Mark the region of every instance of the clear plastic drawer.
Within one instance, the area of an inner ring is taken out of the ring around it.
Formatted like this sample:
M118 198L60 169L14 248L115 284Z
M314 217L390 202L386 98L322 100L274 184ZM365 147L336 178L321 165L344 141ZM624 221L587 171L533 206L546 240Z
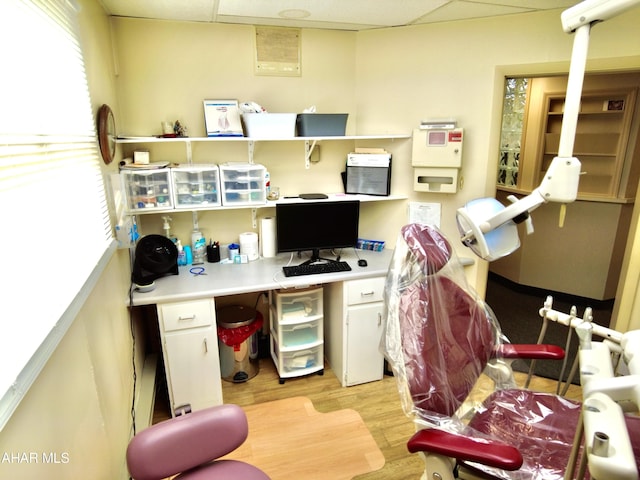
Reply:
M175 208L194 209L200 207L204 208L221 205L221 196L219 176L219 169L217 165L213 165L185 166L187 165L172 168L173 191Z
M131 211L152 210L169 209L173 207L172 194L172 185L170 179L170 169L166 169L146 170L142 169L132 171L128 170L124 170L120 173L127 201L127 208Z
M265 180L266 168L258 164L232 163L220 164L220 169L222 192L222 204L230 206L262 204L266 203L266 191Z
M286 325L282 326L282 343L281 347L283 350L288 349L298 349L310 346L314 346L323 342L322 324L320 320L316 320L316 321L291 325Z
M308 370L323 368L323 345L320 345L313 348L288 352L282 352L281 354L284 372L288 373L301 372Z

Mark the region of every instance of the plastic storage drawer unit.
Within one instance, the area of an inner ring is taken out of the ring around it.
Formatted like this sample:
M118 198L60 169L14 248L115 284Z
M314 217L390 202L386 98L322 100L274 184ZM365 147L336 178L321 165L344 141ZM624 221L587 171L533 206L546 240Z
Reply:
M170 179L170 169L166 168L165 169L143 170L121 170L121 178L127 201L127 207L129 211L161 210L173 208L172 193L172 185Z
M270 307L271 329L270 344L271 355L277 368L280 379L280 383L284 383L286 378L296 377L315 373L322 374L324 369L323 298L323 287L311 287L303 290L279 290L270 292Z
M266 195L265 178L266 168L260 164L237 163L226 163L219 166L220 170L222 190L222 205L228 206L255 205L266 203Z
M219 169L217 165L185 165L170 169L172 173L174 201L175 208L194 209L199 207L204 208L221 205L221 200L219 174Z

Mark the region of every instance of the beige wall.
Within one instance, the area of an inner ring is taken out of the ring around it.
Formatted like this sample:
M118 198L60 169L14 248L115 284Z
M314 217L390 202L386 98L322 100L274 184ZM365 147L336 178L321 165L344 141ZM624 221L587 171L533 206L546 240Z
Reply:
M179 119L187 125L191 136L204 136L202 98L233 98L258 101L272 112L297 112L314 103L322 112L348 112L349 118L347 133L364 134L409 133L424 119L454 117L466 129L462 173L464 187L455 195L412 192L411 140L361 142L369 146L382 146L394 152L392 193L408 195L410 200L442 203L442 229L453 238L457 237L454 211L470 199L493 194L504 74L547 74L567 71L574 37L561 32L558 10L535 14L359 32L302 30L302 76L291 78L254 76L253 71L253 27L118 19L114 22L119 66L118 97L122 107L121 132L133 135L158 134L161 121ZM339 173L343 168L344 156L355 146L348 142L322 142L320 163L304 170L301 144L257 144L255 161L268 167L274 185L278 185L285 196L311 191L335 192L341 189ZM588 70L640 69L640 42L620 41L632 35L639 13L634 11L593 28ZM407 219L405 201L363 206L361 237L385 240L390 248L395 244L395 233ZM236 239L239 233L252 229L250 212L223 213L209 212L200 214L200 226L206 235L227 243ZM195 144L193 157L195 162L247 161L245 145L230 146ZM186 162L185 146L153 147L152 159ZM487 264L479 262L468 270L468 276L482 295L486 285ZM185 241L190 232L191 214L174 214L174 232ZM161 218L151 216L141 219L142 233L160 233ZM470 252L456 243L460 255L471 256ZM132 147L122 149L125 156L131 155ZM264 209L258 215L270 215L274 212Z
M558 12L353 33L304 29L302 37L302 76L298 78L255 77L252 69L253 27L113 19L113 30L95 0L83 0L81 17L90 85L95 111L102 102L113 106L120 134L141 135L160 134L160 121L184 121L193 137L204 135L202 100L208 97L258 101L274 112L297 112L314 103L321 112L349 112L348 133L409 133L422 119L454 116L465 129L464 188L454 195L412 193L410 158L411 140L372 143L394 150L393 191L415 200L442 203L442 227L455 239L454 209L471 198L493 194L503 78L505 74L566 72L573 38L561 32ZM132 385L130 328L124 303L128 286L127 252L117 253L74 324L0 436L0 452L68 452L69 463L60 465L0 465L0 473L8 478L126 478L123 455L130 429L129 411ZM305 171L301 145L257 145L256 161L268 165L274 184L282 187L284 194L337 189L345 154L355 146L349 142L322 142L320 163ZM594 28L590 51L591 69L640 69L639 8ZM362 235L395 243L395 234L405 218L405 202L363 207ZM206 235L230 242L241 231L251 230L250 214L203 212L201 223ZM247 161L244 146L195 145L194 157L199 162ZM151 151L155 159L185 161L184 147ZM189 234L191 214L175 214L175 231L181 236ZM471 268L470 277L482 293L486 280L486 264ZM143 233L161 233L161 220L149 218L142 223ZM635 299L638 266L628 277L628 289ZM118 155L132 151L120 145ZM114 164L104 172L116 172ZM111 34L115 39L112 57Z
M455 209L474 198L494 195L504 76L519 74L544 74L567 72L574 37L562 32L559 19L560 10L533 14L506 16L489 19L437 24L359 33L357 47L357 83L358 129L363 132L383 130L391 126L402 131L411 131L422 119L453 117L466 129L462 173L465 185L456 195L439 195L408 192L413 200L442 202L442 227L449 236L456 239ZM640 69L640 37L635 26L640 18L640 8L594 27L589 52L589 70ZM487 265L482 261L477 267L469 269L468 275L480 293L485 292ZM456 245L461 255L473 256L460 245ZM410 168L405 167L401 174L410 175Z

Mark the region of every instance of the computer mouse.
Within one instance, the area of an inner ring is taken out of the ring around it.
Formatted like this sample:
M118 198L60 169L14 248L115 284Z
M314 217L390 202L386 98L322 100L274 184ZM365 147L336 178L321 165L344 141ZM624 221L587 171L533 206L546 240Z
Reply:
M364 259L359 259L358 261L358 265L361 267L366 267L368 265L366 260Z

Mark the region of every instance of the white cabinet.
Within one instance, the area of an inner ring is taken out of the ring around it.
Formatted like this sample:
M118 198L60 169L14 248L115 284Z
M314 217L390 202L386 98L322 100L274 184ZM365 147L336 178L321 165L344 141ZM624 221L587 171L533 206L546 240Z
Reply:
M344 387L383 379L384 358L379 349L383 326L382 321L383 309L384 277L367 279L337 282L325 286L325 350L327 361Z
M177 408L188 404L193 411L223 403L215 315L215 308L213 299L200 300L161 304L157 306L162 346L171 410L174 415Z
M288 378L296 377L314 373L323 374L324 370L323 299L323 287L313 287L309 289L278 290L270 292L270 312L271 328L270 349L273 360L277 368L281 385Z

